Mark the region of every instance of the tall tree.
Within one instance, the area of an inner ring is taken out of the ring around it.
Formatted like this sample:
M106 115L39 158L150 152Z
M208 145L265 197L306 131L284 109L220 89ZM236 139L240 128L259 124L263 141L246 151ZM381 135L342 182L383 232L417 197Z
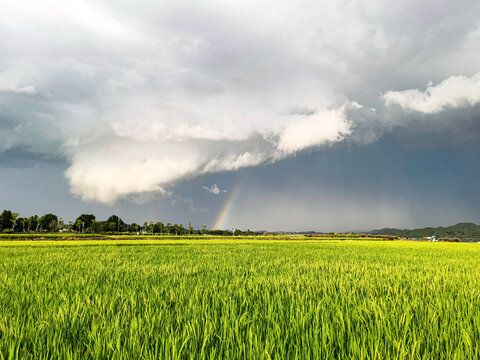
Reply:
M140 226L138 225L139 224L133 223L129 225L128 230L129 232L138 233Z
M38 225L38 216L36 215L32 215L34 216L30 216L27 220L27 231L29 232L33 231L37 231Z
M101 233L105 228L105 222L103 221L98 221L94 220L91 226L93 234L94 233Z
M63 218L59 218L57 223L57 227L56 231L63 231L65 227L65 224Z
M11 230L14 231L16 225L17 219L18 218L20 214L18 213L12 213L12 225Z
M26 229L27 219L23 218L24 217L20 217L16 219L14 227L14 231L17 232L25 232Z
M92 226L95 220L95 215L91 214L81 214L76 220L74 224L74 230L79 232L83 232L86 229L92 232Z
M180 235L184 235L186 231L186 230L183 225L184 224L180 224L178 230L178 232Z
M48 213L41 217L39 222L42 230L51 231L49 232L54 232L56 229L58 221L58 217L52 213Z
M1 222L0 220L1 230L3 231L7 230L12 229L14 225L14 221L12 212L9 210L4 210L1 215Z
M163 233L165 231L165 227L163 223L161 222L157 222L154 227L154 232L157 233Z
M173 231L175 235L178 235L179 231L180 230L179 225L175 224L173 226Z
M116 215L113 215L109 217L105 224L105 231L118 232L123 231L124 224L123 220Z

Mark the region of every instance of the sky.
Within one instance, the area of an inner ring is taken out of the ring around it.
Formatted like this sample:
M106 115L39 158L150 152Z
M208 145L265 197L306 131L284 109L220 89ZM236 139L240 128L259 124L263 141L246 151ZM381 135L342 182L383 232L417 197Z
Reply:
M94 213L100 221L115 213L128 222L158 221L215 227L278 231L363 231L385 227L415 227L448 225L466 221L480 223L480 167L480 5L478 1L401 0L394 3L376 0L309 1L305 0L249 1L116 1L0 1L0 207L20 212L24 216L53 212L71 221L82 213Z

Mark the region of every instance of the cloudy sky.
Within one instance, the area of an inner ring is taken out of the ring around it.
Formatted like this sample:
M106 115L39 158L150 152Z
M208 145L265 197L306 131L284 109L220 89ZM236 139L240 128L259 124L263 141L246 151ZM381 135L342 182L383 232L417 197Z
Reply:
M480 5L479 0L402 0L395 3L377 0L323 1L293 0L262 1L138 1L0 0L0 206L28 215L53 211L70 221L83 212L94 212L99 220L116 213L128 221L160 220L186 224L276 230L346 231L388 227L439 226L467 220L480 223Z

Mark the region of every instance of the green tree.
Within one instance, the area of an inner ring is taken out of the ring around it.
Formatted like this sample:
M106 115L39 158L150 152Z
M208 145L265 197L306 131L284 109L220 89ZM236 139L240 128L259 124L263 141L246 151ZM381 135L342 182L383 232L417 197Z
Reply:
M73 225L73 229L78 232L83 232L84 227L84 223L81 219L77 218L77 219Z
M157 233L164 233L165 229L165 227L163 223L161 222L157 222L154 227L154 232Z
M26 231L27 219L23 218L24 217L20 217L16 219L14 227L14 231L17 232L24 232Z
M18 213L12 213L12 225L11 230L14 231L16 225L17 219L18 218L20 214Z
M11 229L14 225L14 221L12 212L9 210L4 210L1 215L1 220L0 222L1 226L1 230L3 231Z
M180 224L179 227L178 231L180 235L184 235L186 233L186 229L184 228L183 224Z
M93 233L100 233L103 231L104 231L105 226L105 222L101 221L97 221L95 219L92 223L91 228Z
M128 230L130 232L134 233L138 233L140 226L138 224L134 223L133 223L129 225Z
M63 218L59 218L58 220L57 227L57 231L63 231L65 227L64 221Z
M29 232L38 230L38 216L36 215L32 215L34 216L30 216L27 220L27 231Z
M85 230L86 229L92 232L92 226L95 220L95 215L91 214L81 214L76 220L74 224L74 230L80 232L84 232Z
M107 220L105 224L105 231L116 232L124 231L123 230L123 228L125 224L122 219L115 215L111 215Z
M58 217L52 213L48 213L41 217L39 222L40 224L41 229L45 231L54 232L56 229L58 221Z

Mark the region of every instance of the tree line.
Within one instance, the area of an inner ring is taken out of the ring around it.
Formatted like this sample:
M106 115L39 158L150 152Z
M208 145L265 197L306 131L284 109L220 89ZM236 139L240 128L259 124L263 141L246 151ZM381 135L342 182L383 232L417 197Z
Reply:
M182 235L253 235L257 234L249 230L243 231L237 229L227 230L208 230L205 225L200 229L194 229L190 222L186 228L181 224L164 223L160 221L155 222L151 221L146 221L142 225L134 223L129 224L123 221L119 216L115 215L110 216L106 221L97 221L94 214L82 214L73 222L64 222L62 218L52 213L48 213L42 216L35 215L28 217L22 217L17 213L5 209L1 214L0 219L0 232L5 233L30 233L53 232L69 232L98 234L105 233L153 234Z
M413 229L403 229L387 228L369 231L369 234L377 235L378 234L387 234L402 237L417 238L421 238L435 235L441 238L450 238L471 239L480 240L480 225L472 223L458 223L454 225L445 227L429 227Z

